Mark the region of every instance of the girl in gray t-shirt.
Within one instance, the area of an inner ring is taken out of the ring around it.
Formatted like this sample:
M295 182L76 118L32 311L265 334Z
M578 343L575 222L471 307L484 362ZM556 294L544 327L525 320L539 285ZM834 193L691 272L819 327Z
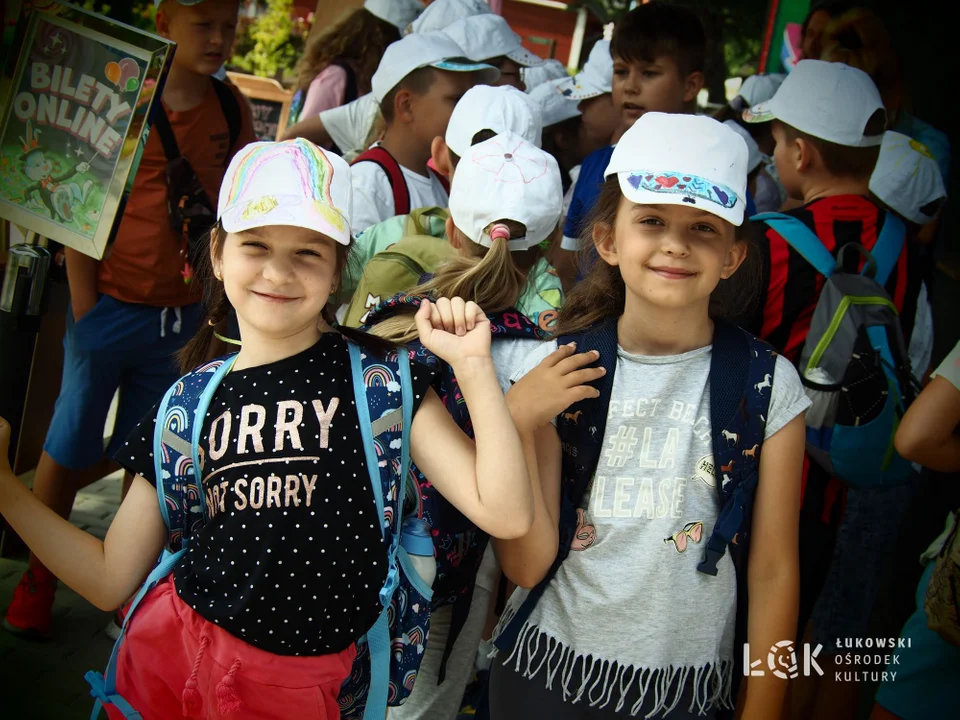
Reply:
M751 601L747 648L734 646L738 580L729 552L720 561L716 577L696 571L721 509L717 489L728 468L714 466L709 381L716 311L748 249L739 229L744 220L747 150L739 135L710 118L647 113L623 136L610 161L590 232L598 258L586 278L572 291L558 321L558 335L581 333L611 318L617 318L618 351L600 455L590 487L577 508L578 525L570 552L521 628L516 643L493 668L490 715L500 720L517 718L710 717L735 703L734 660L743 656L754 671L744 697L746 712L753 717L778 717L787 685L766 665L767 650L781 641L794 641L798 588L797 532L804 437L803 412L809 404L793 365L781 357L763 383L770 394L763 445L744 450L759 457L760 482L755 496L747 584ZM574 349L553 342L536 349L517 373L507 401L528 446L535 446L540 487L533 530L521 539L494 543L505 574L522 588L540 583L557 553L561 446L550 420L574 402L598 395L588 383L603 371L581 368L597 359L591 352L571 359ZM502 622L506 625L527 594L521 589L510 600Z

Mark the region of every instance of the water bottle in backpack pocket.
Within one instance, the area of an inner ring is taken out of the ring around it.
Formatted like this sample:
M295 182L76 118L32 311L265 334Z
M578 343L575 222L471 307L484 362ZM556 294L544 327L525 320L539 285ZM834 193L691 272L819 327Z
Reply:
M889 212L872 253L855 243L844 244L836 260L811 230L794 217L767 212L752 219L767 222L826 279L815 309L799 363L801 379L812 404L806 415L807 454L828 472L853 486L866 488L899 484L909 479L912 465L895 451L894 434L915 390L897 309L884 287L902 251L906 231L901 221ZM845 260L851 252L864 256L862 273L845 272Z

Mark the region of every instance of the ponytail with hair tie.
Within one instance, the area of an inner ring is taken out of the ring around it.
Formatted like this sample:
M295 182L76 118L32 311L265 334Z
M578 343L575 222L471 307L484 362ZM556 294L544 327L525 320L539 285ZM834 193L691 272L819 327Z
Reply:
M489 233L490 239L494 242L499 239L507 241L511 240L511 233L509 227L502 223L497 223L490 229Z

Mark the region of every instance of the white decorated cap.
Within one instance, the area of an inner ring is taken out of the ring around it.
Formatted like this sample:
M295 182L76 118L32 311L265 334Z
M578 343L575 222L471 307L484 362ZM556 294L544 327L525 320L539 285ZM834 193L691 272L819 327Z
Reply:
M530 93L530 97L539 102L543 126L546 128L574 117L580 116L582 112L578 109L579 101L562 94L560 86L564 83L563 79L545 82L538 86Z
M351 238L352 189L350 168L344 160L304 139L299 138L282 142L257 142L246 145L234 155L223 178L218 203L218 216L226 232L241 232L255 228L273 225L294 226L316 231L330 237L340 244L349 245Z
M499 77L499 70L486 64L464 60L465 56L464 50L449 36L441 32L408 35L388 46L371 81L373 95L380 104L388 93L413 71L428 66L447 71L458 72L479 72L484 82L495 82Z
M449 149L461 157L467 153L473 142L473 137L482 130L490 130L498 134L510 131L540 148L542 124L540 107L532 97L512 86L497 86L477 85L466 92L456 105L447 126L445 141Z
M480 14L463 18L446 27L443 31L462 47L467 58L476 61L490 60L504 56L525 67L537 66L543 63L543 59L522 47L522 38L512 30L504 18L494 14Z
M610 41L600 40L595 43L581 72L571 78L566 79L565 83L559 87L563 94L578 101L595 97L612 92L613 62L610 52Z
M904 218L914 223L925 224L935 220L947 196L941 173L935 157L923 144L900 133L889 131L884 135L877 164L869 182L869 189L879 200Z
M408 32L419 33L442 31L457 20L474 15L493 13L485 0L434 0L408 28Z
M848 147L873 147L881 144L883 134L866 136L865 131L869 121L877 111L885 111L879 92L870 77L863 71L842 63L834 63L818 60L801 60L790 72L770 100L758 104L743 112L743 119L748 122L764 122L776 119L804 133L823 140Z
M507 132L473 146L461 159L454 176L449 202L450 215L456 227L472 241L489 248L494 242L490 235L491 226L498 220L508 220L523 224L526 228L525 237L509 239L508 247L512 252L532 248L553 235L560 221L563 193L559 166L553 157L517 135Z
M746 198L748 151L743 138L731 128L707 116L647 112L623 135L614 150L605 172L605 178L616 173L623 196L637 204L672 204L693 207L713 214L737 226L743 224Z
M364 7L367 11L379 18L394 25L402 31L415 20L424 7L418 0L364 0Z

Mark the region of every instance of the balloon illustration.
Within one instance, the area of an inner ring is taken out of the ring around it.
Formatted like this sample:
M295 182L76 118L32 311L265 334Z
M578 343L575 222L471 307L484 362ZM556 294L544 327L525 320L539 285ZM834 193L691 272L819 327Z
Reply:
M132 58L128 57L120 60L119 67L121 71L119 80L116 84L123 90L129 92L135 91L139 86L140 72L140 68L137 62Z
M119 86L121 74L121 68L119 64L115 62L108 62L104 69L105 75L113 84Z

